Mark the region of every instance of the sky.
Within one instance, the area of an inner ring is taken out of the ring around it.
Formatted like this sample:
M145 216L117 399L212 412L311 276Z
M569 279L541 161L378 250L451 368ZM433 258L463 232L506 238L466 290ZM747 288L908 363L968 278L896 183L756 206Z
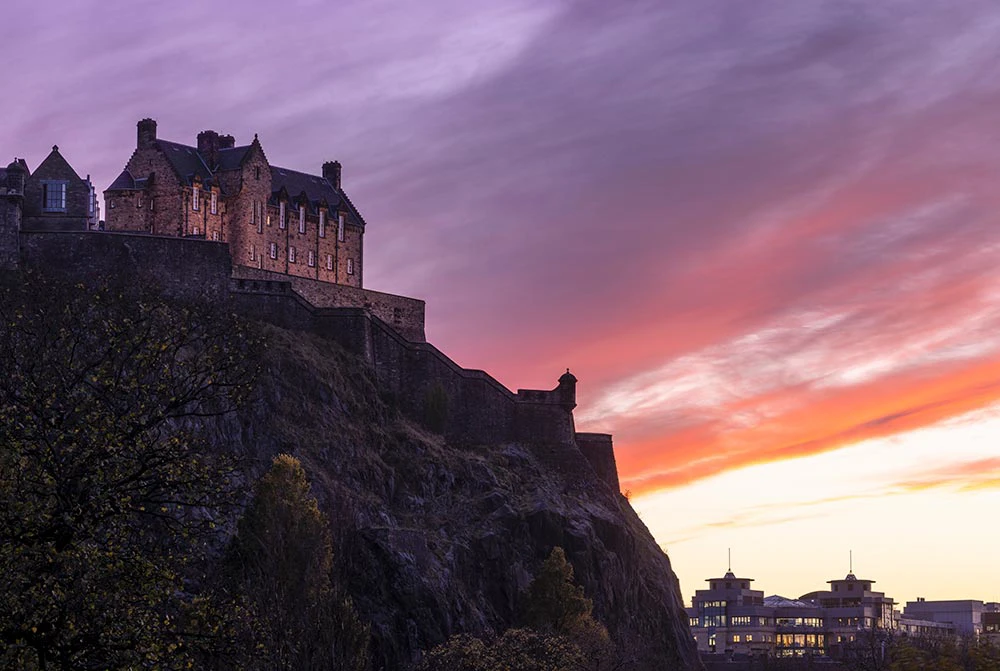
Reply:
M106 189L134 149L136 121L153 116L161 138L194 144L197 132L213 128L246 143L257 133L271 163L318 174L323 161L341 160L345 188L366 217L366 286L427 300L427 338L464 366L486 369L509 387L550 388L567 366L579 377L577 428L614 433L622 487L672 561L686 599L725 568L730 547L734 570L768 593L796 597L847 573L851 550L855 572L903 603L916 597L1000 600L1000 539L991 522L1000 506L1000 9L992 0L627 0L623 2L507 0L213 2L128 0L3 1L0 161L23 155L34 169L55 143L76 169Z

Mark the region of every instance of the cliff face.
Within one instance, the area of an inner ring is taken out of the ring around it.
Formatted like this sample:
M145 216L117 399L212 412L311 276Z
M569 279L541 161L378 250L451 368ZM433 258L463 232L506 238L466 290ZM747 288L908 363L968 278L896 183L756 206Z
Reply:
M325 338L264 326L266 346L256 402L212 427L217 447L244 454L256 475L281 451L299 456L310 475L315 493L332 523L341 582L347 586L361 615L373 623L377 663L388 669L404 667L419 653L458 632L500 631L515 624L520 595L554 545L563 546L587 595L594 600L594 615L604 623L626 657L636 661L635 669L699 667L682 606L679 587L669 562L625 499L597 474L573 443L506 442L497 444L453 445L397 411L398 397L381 393L369 366Z

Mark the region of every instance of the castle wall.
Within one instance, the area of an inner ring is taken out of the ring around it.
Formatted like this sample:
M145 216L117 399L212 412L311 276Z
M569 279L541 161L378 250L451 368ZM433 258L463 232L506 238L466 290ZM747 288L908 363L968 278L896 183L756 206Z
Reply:
M286 281L290 282L292 287L311 304L319 308L338 307L349 307L366 308L409 340L416 341L425 341L425 303L421 300L354 287L287 275L240 265L238 261L233 270L233 276L239 279Z
M18 232L20 228L21 210L19 194L7 196L5 186L0 181L0 271L16 270L19 266L19 243Z
M174 298L208 300L222 302L228 299L231 264L227 245L203 240L103 232L22 232L20 238L21 259L24 266L41 270L47 274L73 281L101 283L123 277L136 277L145 285Z
M576 433L575 438L578 448L587 459L598 476L607 483L616 492L621 491L613 447L613 442L611 434L589 433Z

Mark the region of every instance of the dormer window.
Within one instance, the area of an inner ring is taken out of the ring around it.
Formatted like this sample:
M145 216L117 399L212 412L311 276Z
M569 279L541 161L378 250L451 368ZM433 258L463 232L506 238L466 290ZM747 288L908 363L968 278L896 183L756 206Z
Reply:
M279 229L285 229L286 214L286 210L285 203L281 202L279 205Z
M217 214L217 206L218 202L217 193L213 191L211 194L210 209L212 215Z
M343 214L338 214L338 240L342 242L345 240L345 223Z
M299 206L299 234L305 234L306 230L305 206Z
M42 181L42 203L44 212L65 212L67 199L67 181Z
M192 190L192 211L199 211L199 188L196 184Z
M321 209L319 216L319 238L325 238L326 212Z

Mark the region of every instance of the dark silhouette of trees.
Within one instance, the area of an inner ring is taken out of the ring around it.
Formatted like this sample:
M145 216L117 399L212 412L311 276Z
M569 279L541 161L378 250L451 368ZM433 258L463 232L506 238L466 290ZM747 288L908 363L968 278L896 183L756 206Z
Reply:
M23 281L0 286L0 576L0 666L18 668L105 669L137 667L181 668L196 658L199 650L225 637L225 624L199 584L207 549L221 540L219 524L232 504L232 463L211 455L196 435L200 420L230 412L246 395L252 374L245 364L249 341L238 322L205 308L168 306L138 290L96 289L54 283L29 274Z
M522 610L522 622L525 628L508 630L498 637L481 639L466 635L457 635L427 653L420 666L421 671L444 671L449 668L461 671L502 671L508 669L521 669L525 671L611 671L627 667L631 662L619 656L604 626L592 617L592 601L585 597L582 587L574 584L574 572L562 548L556 546L526 590Z
M254 667L272 669L336 669L362 671L367 665L368 630L355 614L350 600L339 594L331 581L333 554L328 522L311 493L306 473L298 460L288 455L278 455L267 473L258 480L253 498L240 521L230 554L230 560L237 590L244 595L254 626L253 638L257 646L253 660Z

